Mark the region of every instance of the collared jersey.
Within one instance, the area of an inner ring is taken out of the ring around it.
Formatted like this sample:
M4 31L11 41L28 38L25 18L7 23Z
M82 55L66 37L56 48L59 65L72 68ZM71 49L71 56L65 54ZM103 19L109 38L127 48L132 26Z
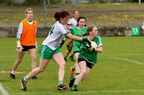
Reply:
M61 42L64 37L64 35L65 35L70 32L68 32L69 30L64 26L66 25L64 25L58 21L51 27L51 28L48 35L45 40L44 40L42 44L45 45L46 45L53 50L54 50L60 47Z
M77 26L77 20L75 18L71 18L71 20L70 18L68 22L67 22L70 28L71 29Z
M78 58L82 58L88 61L89 63L96 64L97 60L97 52L91 52L88 50L86 44L87 46L87 43L82 41L80 47L80 52ZM102 46L102 41L100 36L96 36L98 37L95 37L93 41L99 46ZM83 37L88 39L88 36L85 36Z
M73 30L72 28L70 32L72 32L70 33L76 36L82 37L83 34L87 31L87 27L85 27L81 29L77 28L79 27L74 27ZM73 51L75 52L76 51L80 51L80 41L73 41Z
M36 37L37 25L37 21L35 21L29 22L25 19L21 21L18 28L17 35L17 40L20 40L21 44L22 45L26 46L30 46L35 45L36 41Z

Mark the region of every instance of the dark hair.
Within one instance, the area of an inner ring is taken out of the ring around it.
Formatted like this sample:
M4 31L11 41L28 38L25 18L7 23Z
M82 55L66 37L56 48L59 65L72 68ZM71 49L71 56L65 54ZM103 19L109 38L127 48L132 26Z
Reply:
M86 21L86 18L84 17L79 17L77 20L78 23L81 19L85 19ZM78 27L78 24L77 25ZM86 28L86 25L85 26Z
M62 12L57 12L54 14L54 18L58 21L61 19L59 18L66 18L64 17L69 16L69 13L66 11L60 11Z
M97 27L94 25L92 25L87 28L87 32L82 35L84 36L89 35L89 31L92 31L94 27Z

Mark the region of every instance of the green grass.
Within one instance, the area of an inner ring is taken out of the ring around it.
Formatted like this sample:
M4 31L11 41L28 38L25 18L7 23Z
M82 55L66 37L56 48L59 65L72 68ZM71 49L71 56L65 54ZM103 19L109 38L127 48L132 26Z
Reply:
M84 81L80 83L79 88L79 93L74 93L69 90L71 89L68 89L64 91L58 91L56 90L57 84L57 77L58 67L56 63L52 60L51 61L47 67L45 71L36 76L40 79L36 80L31 80L27 83L28 91L22 91L20 87L19 79L29 73L31 69L30 64L31 60L30 62L29 54L27 52L23 60L17 69L17 71L24 72L25 70L25 73L16 74L17 79L10 79L9 74L10 73L0 73L0 82L6 91L11 95L22 95L20 94L27 95L53 95L57 94L62 95L85 95L89 94L94 95L143 95L144 91L143 84L144 86L144 52L143 47L144 49L144 43L143 45L144 40L142 36L134 36L132 37L102 37L103 43L103 53L100 53L98 57L98 62L91 71L88 76ZM0 38L1 47L0 48L1 52L0 53L0 71L10 71L12 68L13 63L16 59L17 53L15 50L16 45L15 38ZM66 70L65 74L64 83L67 84L69 83L69 67L73 65L75 63L68 59L66 66ZM45 38L37 38L38 44L40 46L42 42ZM37 67L39 64L39 59L38 50L37 53ZM65 53L66 48L65 44L62 48L62 52ZM0 95L3 95L1 94L1 90L0 89Z

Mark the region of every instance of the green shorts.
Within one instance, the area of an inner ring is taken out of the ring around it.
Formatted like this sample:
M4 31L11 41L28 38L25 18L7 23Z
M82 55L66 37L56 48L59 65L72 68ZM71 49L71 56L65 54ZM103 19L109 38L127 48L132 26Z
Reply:
M55 50L50 49L49 47L45 45L41 45L40 48L39 52L40 56L40 58L48 60L52 59L52 56L57 53L61 52L60 49L61 48L58 48Z

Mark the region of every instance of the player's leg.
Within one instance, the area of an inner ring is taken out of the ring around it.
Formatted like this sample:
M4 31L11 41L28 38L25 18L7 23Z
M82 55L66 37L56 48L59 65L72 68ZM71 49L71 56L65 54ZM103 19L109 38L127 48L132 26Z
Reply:
M23 52L18 52L17 58L14 63L12 69L11 74L10 72L10 77L13 79L17 78L15 76L15 72L18 66L22 60L25 53L25 51L21 51Z
M86 62L84 61L80 61L78 64L80 68L81 72L80 74L75 76L74 78L75 78L74 84L71 90L72 91L79 91L77 89L80 82L83 78L83 77L86 73L87 71Z
M44 45L41 45L40 50L39 54L40 52L40 62L39 67L38 67L34 69L26 76L20 79L21 85L22 90L26 91L27 89L26 88L26 84L28 80L39 73L44 71L49 62L53 55L53 50L52 50L48 47Z
M32 64L31 62L32 71L35 67L36 69L36 48L31 48L33 49L29 49L28 51L30 55L31 60ZM37 77L35 76L33 76L32 79L37 79Z
M29 79L38 74L39 73L44 71L49 62L49 60L44 59L40 58L40 63L39 67L36 68L32 70L29 74L22 78L20 80L22 90L26 91L27 89L26 85Z
M69 58L71 61L75 61L74 58L74 53L73 51Z
M74 75L74 71L75 72L77 76L80 72L80 69L77 63L78 63L78 58L79 52L75 52L75 56L76 62L71 68L70 66L70 76Z
M88 67L86 67L86 72L81 81L82 81L86 78L89 73L91 69Z
M71 61L75 61L74 58L74 52L70 55L69 59L70 57ZM73 41L71 40L69 44L70 44L71 50L73 46Z
M70 53L71 53L72 47L72 40L70 40L67 45L67 49L66 53L64 57L65 61L67 61L67 58Z
M63 58L63 56L61 52L55 54L54 53L53 58L59 66L58 75L58 88L56 89L60 90L64 90L68 88L68 86L64 84L63 83L64 76L65 70L65 62Z
M68 56L71 52L72 51L66 50L66 53L64 57L65 61L67 61L67 58Z

